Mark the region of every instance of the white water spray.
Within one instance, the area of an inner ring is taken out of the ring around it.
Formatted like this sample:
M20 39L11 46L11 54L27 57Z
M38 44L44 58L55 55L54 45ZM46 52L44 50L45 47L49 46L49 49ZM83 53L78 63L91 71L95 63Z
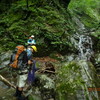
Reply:
M79 54L79 58L82 59L86 60L90 60L91 56L93 55L92 42L91 38L89 36L81 35L79 38L78 46Z
M74 46L78 51L79 59L82 60L88 60L89 61L93 54L93 50L92 45L93 45L91 37L90 37L86 35L79 35L77 32L76 35L75 33L71 39L71 41L74 45Z

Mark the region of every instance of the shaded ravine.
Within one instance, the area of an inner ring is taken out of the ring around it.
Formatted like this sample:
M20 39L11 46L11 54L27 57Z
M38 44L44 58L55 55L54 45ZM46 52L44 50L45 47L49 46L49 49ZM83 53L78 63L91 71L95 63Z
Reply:
M99 96L97 91L91 90L90 92L89 88L97 88L97 86L99 86L96 82L98 81L98 77L96 76L96 72L94 67L91 61L91 58L93 55L94 54L92 44L92 40L90 36L87 32L87 29L85 27L78 18L73 17L73 21L76 23L77 27L77 29L76 33L71 36L70 39L73 44L73 45L78 52L77 54L73 54L74 56L74 58L72 57L73 58L69 61L68 59L66 62L67 63L66 66L63 66L61 62L57 64L58 69L57 69L58 71L59 67L62 67L62 69L65 67L64 72L65 77L64 82L68 77L68 79L65 84L69 83L67 88L71 86L72 91L73 89L77 82L73 82L74 78L80 78L80 80L82 80L78 86L76 90L76 94L75 95L71 94L70 97L68 95L67 99L70 100L72 99L69 98L73 98L72 100L99 100ZM30 98L33 100L32 98L35 98L35 100L49 100L49 99L56 100L64 100L61 95L64 95L60 93L62 92L61 91L65 92L63 90L64 88L59 92L60 98L54 98L55 96L59 96L54 93L57 92L53 90L57 89L54 87L55 83L55 75L50 75L52 76L51 78L49 73L49 76L46 72L46 74L41 74L38 76L41 81L40 86L36 86L32 88L33 90L33 91ZM0 87L2 91L6 91L2 94L2 92L0 96L0 100L12 100L12 95L15 90L11 88L6 87L6 85L4 85L1 81L1 87ZM5 70L1 72L3 76L7 78L7 79L11 81L12 80L8 71ZM37 65L42 67L45 66L45 62L43 60L42 64L40 61ZM59 79L57 85L59 88L60 84L59 80L63 81L61 80L63 79ZM4 61L6 61L6 59L3 59L4 55L3 54L1 60ZM66 88L67 95L69 93L70 93ZM5 66L3 65L8 63L3 63L2 66ZM72 54L70 54L69 55L70 58ZM9 93L9 95L5 95L8 93ZM71 84L75 84L75 85L71 85ZM11 91L13 92L8 92ZM13 100L15 99L14 97ZM6 72L6 76L5 74ZM75 57L76 56L78 57ZM2 88L3 87L5 88Z

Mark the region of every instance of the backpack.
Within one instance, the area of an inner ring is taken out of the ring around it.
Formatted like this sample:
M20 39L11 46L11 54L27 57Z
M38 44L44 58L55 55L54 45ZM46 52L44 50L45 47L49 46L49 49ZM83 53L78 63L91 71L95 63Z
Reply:
M10 62L9 66L13 68L14 69L20 69L20 67L24 66L22 65L26 63L24 62L23 64L23 59L25 52L25 47L23 45L19 45L17 46L16 47L12 55L11 56Z

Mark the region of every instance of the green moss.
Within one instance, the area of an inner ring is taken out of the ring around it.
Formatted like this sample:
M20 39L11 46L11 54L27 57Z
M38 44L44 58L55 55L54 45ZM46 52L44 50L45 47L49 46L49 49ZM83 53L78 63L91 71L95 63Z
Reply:
M83 94L86 99L87 97L87 100L88 100L90 95L88 89L90 87L94 87L92 86L96 87L97 85L97 87L100 85L95 82L98 81L99 81L96 75L95 76L96 71L92 63L91 62L87 62L83 60L81 60L77 62L76 61L72 61L67 63L63 63L60 68L59 67L57 71L56 82L56 86L57 100L65 100L66 97L69 100L76 100L77 97L78 99L77 95L80 95L82 98ZM93 95L91 95L94 100L96 100L96 97Z
M99 39L100 39L100 28L98 29L94 32L91 34L94 36Z
M59 52L64 51L62 52L66 52L67 47L70 47L70 51L72 51L74 52L73 46L71 43L69 38L68 37L75 33L78 29L78 27L73 20L72 20L74 16L78 18L84 25L87 29L96 28L97 24L99 21L100 17L99 12L98 14L99 8L98 1L88 0L89 1L85 0L80 2L79 0L77 1L72 0L70 4L69 5L68 10L61 5L58 0L54 1L55 0L47 1L43 0L41 1L37 0L33 2L31 1L29 1L29 5L28 9L26 6L26 2L25 0L21 0L14 3L12 4L9 9L0 15L1 20L0 21L0 25L3 27L0 27L0 36L2 36L4 40L4 38L6 35L9 39L10 37L9 41L11 43L6 44L5 45L6 48L10 47L12 41L15 45L21 43L21 44L25 44L29 36L33 34L36 36L37 44L39 46L45 47L46 49L50 50L56 50ZM8 37L7 35L8 33ZM42 39L42 43L41 41Z
M98 4L99 4L99 1L97 0L98 1L90 0L84 0L80 2L79 0L77 1L72 0L69 6L69 10L70 9L78 14L75 15L79 14L81 21L81 23L82 21L87 28L92 28L97 26L97 24L100 20L100 14L98 14L98 8L100 8Z
M62 65L62 67L58 70L57 81L56 86L56 90L58 94L59 98L58 96L58 100L64 100L64 98L68 98L69 96L73 95L73 97L76 95L74 95L77 89L79 89L80 85L81 85L85 82L82 80L82 78L79 65L75 62L71 62L69 63L68 63L64 65Z

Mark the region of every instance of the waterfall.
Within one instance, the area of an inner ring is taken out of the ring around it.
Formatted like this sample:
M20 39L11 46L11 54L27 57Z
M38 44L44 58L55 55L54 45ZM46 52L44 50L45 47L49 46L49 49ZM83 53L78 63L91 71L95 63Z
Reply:
M89 60L90 60L91 57L93 53L92 45L92 41L90 37L85 35L80 35L78 44L79 56L80 59Z
M81 86L81 90L77 90L77 100L95 100L93 99L99 100L98 92L96 91L91 90L93 91L90 91L88 90L90 86L91 89L95 88L96 90L96 84L94 83L94 79L95 80L93 76L95 75L95 68L93 72L93 70L90 66L88 61L91 61L91 59L94 53L93 51L93 47L92 47L93 45L92 40L88 33L85 31L87 31L83 24L81 22L78 18L74 17L74 19L73 19L77 26L78 26L77 28L77 32L71 36L71 42L78 52L77 56L79 57L75 59L78 61L78 62L80 66L80 70L82 78L83 79L85 83L84 86Z
M90 60L90 59L93 54L92 44L92 40L87 31L87 30L84 25L80 20L79 16L75 17L75 15L72 19L74 23L75 21L76 26L74 27L78 30L77 31L71 38L71 41L74 45L76 49L77 49L79 54L77 55L79 55L79 59L83 60L81 59L86 60Z
M88 37L90 36L83 34L85 35L82 35L77 33L72 36L74 37L71 37L71 41L74 46L77 50L78 52L78 56L80 60L84 60L89 61L93 54L93 50L92 45L93 45L91 37Z

